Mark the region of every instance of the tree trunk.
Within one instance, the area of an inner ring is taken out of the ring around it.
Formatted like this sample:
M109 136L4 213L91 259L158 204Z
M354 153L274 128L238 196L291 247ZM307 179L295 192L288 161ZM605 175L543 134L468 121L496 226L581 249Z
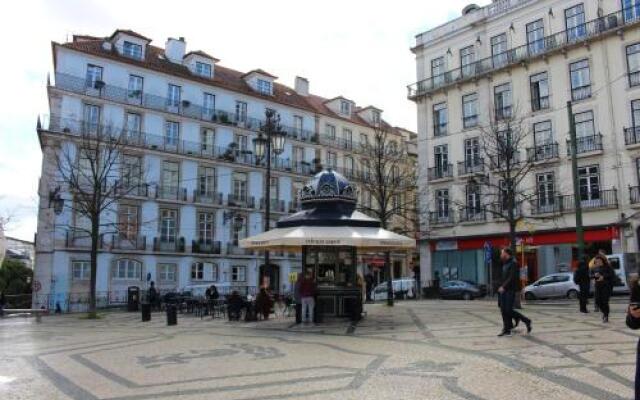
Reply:
M97 318L96 308L96 297L97 275L97 258L100 239L99 226L99 216L92 218L91 239L90 261L91 267L90 290L89 318Z
M387 281L388 285L387 294L387 305L390 306L394 306L394 295L392 283L393 283L393 271L390 259L390 252L388 251L386 252L385 253L385 262L387 266L388 270L388 277Z

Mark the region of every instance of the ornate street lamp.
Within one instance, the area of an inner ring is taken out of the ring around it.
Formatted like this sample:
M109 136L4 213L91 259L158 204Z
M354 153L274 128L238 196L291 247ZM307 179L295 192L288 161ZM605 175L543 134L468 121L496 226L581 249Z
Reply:
M284 151L284 147L286 136L286 132L282 130L280 123L280 116L276 114L274 110L267 109L265 113L266 119L265 123L261 127L261 131L256 138L253 139L254 147L254 152L258 162L266 158L265 196L265 225L264 232L270 230L270 211L271 201L270 197L271 177L271 160L272 154L279 155ZM266 277L270 269L270 258L269 251L265 251L264 274Z
M61 196L60 192L61 190L59 186L53 190L49 192L49 208L53 207L54 212L56 215L60 215L63 209L64 205L64 200Z

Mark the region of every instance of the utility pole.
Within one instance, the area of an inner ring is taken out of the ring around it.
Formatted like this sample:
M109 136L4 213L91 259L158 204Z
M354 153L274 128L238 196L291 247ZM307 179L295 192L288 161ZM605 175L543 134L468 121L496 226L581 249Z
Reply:
M567 109L569 121L570 144L571 148L572 174L574 197L575 219L577 242L577 256L580 263L584 258L584 248L585 250L581 203L580 188L578 174L577 149L577 141L574 116L572 110L572 101L567 101Z

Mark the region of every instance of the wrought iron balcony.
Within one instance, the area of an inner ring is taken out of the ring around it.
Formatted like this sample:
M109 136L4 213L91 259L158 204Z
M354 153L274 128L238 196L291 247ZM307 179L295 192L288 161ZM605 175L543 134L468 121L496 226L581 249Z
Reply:
M136 235L126 234L117 234L111 236L111 245L112 249L123 250L138 250L142 251L146 250L146 236L141 235L137 234Z
M464 66L446 72L440 75L421 80L408 86L408 99L415 100L443 88L482 77L514 65L521 64L562 50L568 47L580 44L617 31L617 30L636 23L639 21L636 13L630 13L626 10L620 10L613 13L587 22L567 30L550 35L535 42L525 44L502 53L493 55Z
M437 211L429 212L429 222L430 226L435 226L450 225L454 223L454 216L452 211L447 210L447 212L443 212Z
M479 208L469 207L465 207L460 210L460 214L459 221L462 222L481 222L487 220L486 209L483 207Z
M565 198L563 195L555 193L549 193L545 195L538 195L534 197L531 201L531 215L555 214L563 213L564 199Z
M458 176L461 176L473 174L479 174L484 172L484 162L483 158L477 157L479 158L471 158L467 160L458 162Z
M221 242L219 241L205 240L200 238L192 241L192 253L197 254L221 254Z
M625 143L628 147L629 146L640 144L640 126L636 126L628 128L624 128L624 131Z
M538 145L527 149L527 158L529 162L540 162L552 160L559 158L559 144L556 142L551 143Z
M157 252L164 252L185 253L185 237L155 237L153 241L153 250Z
M128 105L135 105L159 111L172 113L199 120L243 128L248 130L259 131L266 121L262 119L239 115L234 112L205 107L187 99L170 99L166 97L146 93L141 90L133 90L108 84L103 81L92 81L85 78L58 72L55 75L55 88L83 95L100 98ZM315 132L288 125L280 125L290 139L314 142Z
M82 229L71 228L65 232L65 248L91 249L91 236L89 232ZM98 242L98 249L104 249L104 234L100 234Z
M255 209L255 198L250 196L242 195L238 196L233 194L228 194L227 199L227 205L233 207Z
M209 191L196 189L193 193L193 202L197 203L215 205L223 205L223 194L218 192Z
M596 134L594 135L579 137L576 138L576 146L577 154L581 154L593 152L603 151L602 134ZM567 139L567 155L571 156L571 143L570 139Z
M614 189L602 190L592 189L590 193L585 193L581 194L581 208L584 210L591 210L613 208L618 208L617 189L613 188ZM575 201L573 195L565 195L560 196L561 204L561 211L566 212L571 212L575 211Z
M132 182L119 181L116 183L118 195L128 196L145 197L149 197L149 184L145 183L136 184Z
M187 192L186 188L175 186L165 186L157 185L156 188L156 198L159 199L181 201L187 201Z
M499 156L495 155L491 155L487 158L489 162L488 169L502 171L509 169L517 169L521 167L521 159L520 152L515 149L510 159L504 153Z
M452 178L453 176L453 164L445 164L439 166L428 168L428 178L430 181L437 180Z
M630 186L629 188L630 202L632 204L639 204L640 202L640 186Z
M284 200L275 199L271 199L270 204L270 211L272 212L285 213L286 211L286 204ZM266 207L266 203L264 198L260 199L260 209L265 211Z
M231 255L253 255L253 251L249 249L239 247L239 246L238 242L232 241L233 242L228 242L227 245L226 254Z

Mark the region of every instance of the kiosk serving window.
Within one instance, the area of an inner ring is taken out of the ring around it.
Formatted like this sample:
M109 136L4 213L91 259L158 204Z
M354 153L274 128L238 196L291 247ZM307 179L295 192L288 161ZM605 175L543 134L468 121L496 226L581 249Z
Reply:
M307 247L305 253L305 270L315 271L315 280L319 286L333 286L354 287L356 283L355 249L347 247L330 247L326 248L320 247Z

